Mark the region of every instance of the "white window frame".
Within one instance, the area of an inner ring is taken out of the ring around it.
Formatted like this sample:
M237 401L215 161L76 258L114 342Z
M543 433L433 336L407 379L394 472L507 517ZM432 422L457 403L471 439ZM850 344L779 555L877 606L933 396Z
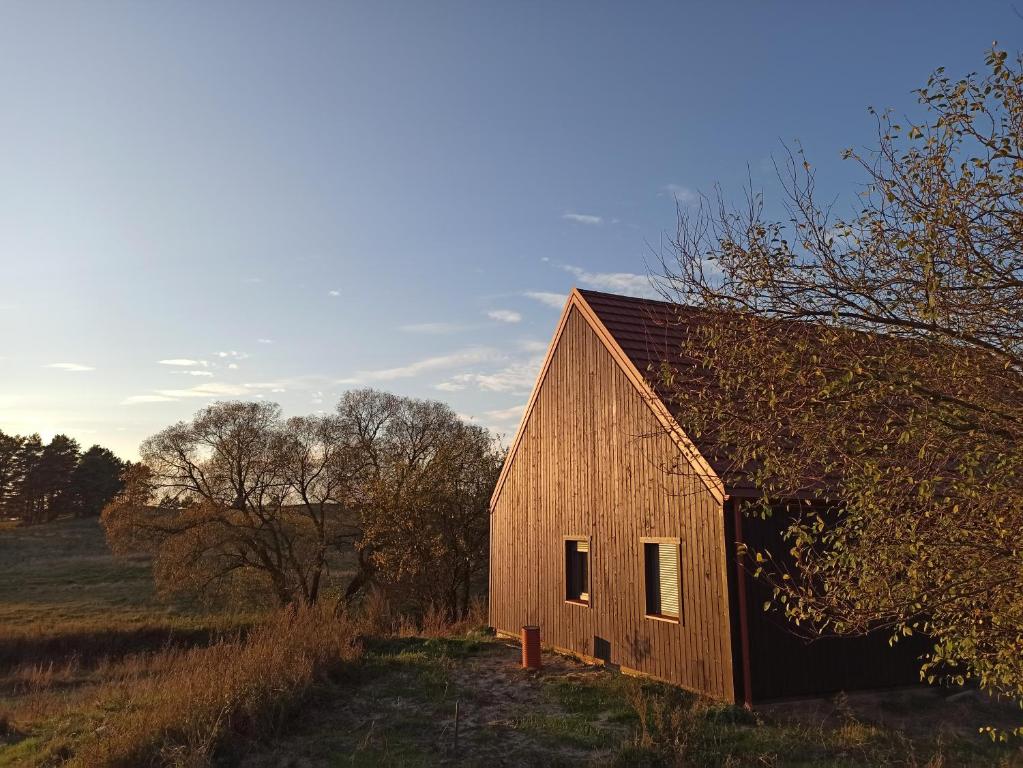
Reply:
M648 619L676 624L681 624L684 616L683 582L682 565L683 561L681 537L640 537L643 580L643 589L642 596L644 617ZM649 612L649 594L647 552L647 545L661 545L664 544L673 545L676 556L676 566L678 605L678 616Z

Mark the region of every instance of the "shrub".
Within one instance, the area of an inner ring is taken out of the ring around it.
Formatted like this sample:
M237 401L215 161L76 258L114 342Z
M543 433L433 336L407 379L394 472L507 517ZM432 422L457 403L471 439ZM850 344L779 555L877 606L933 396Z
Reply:
M635 711L639 721L639 729L634 746L642 750L668 757L684 758L697 723L692 710L693 697L680 691L671 691L666 695L652 694L639 680L630 680L626 688L626 697Z

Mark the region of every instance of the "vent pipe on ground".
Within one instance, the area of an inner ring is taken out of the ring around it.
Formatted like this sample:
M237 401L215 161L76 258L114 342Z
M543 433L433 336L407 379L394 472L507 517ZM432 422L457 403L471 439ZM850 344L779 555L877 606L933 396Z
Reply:
M540 627L536 625L526 625L521 628L522 660L522 667L528 669L538 669L542 668L540 641Z

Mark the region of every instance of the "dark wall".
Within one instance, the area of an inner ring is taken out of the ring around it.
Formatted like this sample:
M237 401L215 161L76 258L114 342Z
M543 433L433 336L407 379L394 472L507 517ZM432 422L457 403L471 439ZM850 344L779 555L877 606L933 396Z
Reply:
M911 685L919 682L919 657L928 647L928 639L918 636L904 638L893 647L889 645L889 634L883 631L860 637L828 637L809 639L796 634L798 630L777 609L764 610L763 605L772 598L770 586L762 579L755 579L747 568L745 574L752 697L756 701L865 689ZM742 532L744 540L752 550L768 550L783 560L789 548L781 536L790 514L780 505L768 521L743 515ZM731 599L736 599L734 586Z

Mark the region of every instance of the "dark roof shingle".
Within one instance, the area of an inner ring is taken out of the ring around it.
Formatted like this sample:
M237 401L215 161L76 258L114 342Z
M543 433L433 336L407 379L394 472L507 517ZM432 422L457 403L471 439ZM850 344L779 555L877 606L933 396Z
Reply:
M666 302L579 289L580 294L634 365L645 378L706 460L732 491L742 488L753 488L746 472L738 472L720 448L691 434L687 424L680 420L678 410L662 388L659 373L665 363L674 369L693 368L692 375L697 374L692 364L682 359L682 350L687 334L694 328L712 321L714 311L695 308Z

